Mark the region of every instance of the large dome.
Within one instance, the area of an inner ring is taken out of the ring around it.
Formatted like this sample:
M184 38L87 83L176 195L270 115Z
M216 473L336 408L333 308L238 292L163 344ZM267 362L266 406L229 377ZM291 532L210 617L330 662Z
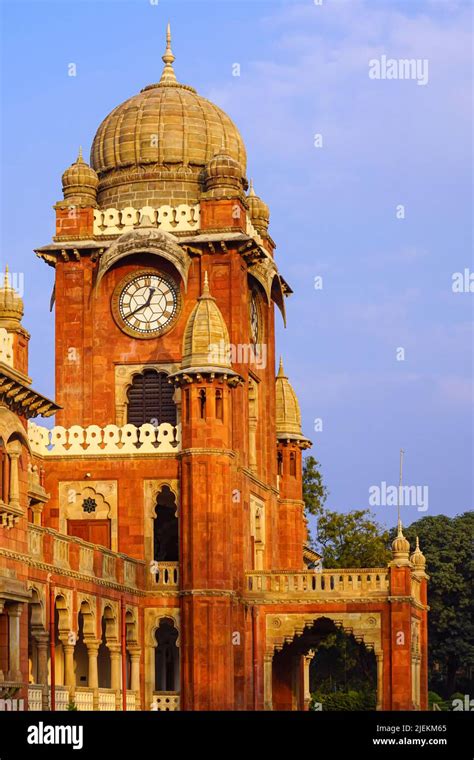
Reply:
M243 184L245 188L246 154L245 147L239 131L227 114L208 100L198 95L192 87L178 83L172 65L174 58L170 46L170 37L168 29L166 53L163 57L165 65L160 82L146 87L139 93L115 108L104 120L97 130L91 149L91 165L99 176L98 201L101 207L114 206L118 208L129 206L158 205L162 203L196 203L204 188L203 168L216 154L223 151L240 165Z

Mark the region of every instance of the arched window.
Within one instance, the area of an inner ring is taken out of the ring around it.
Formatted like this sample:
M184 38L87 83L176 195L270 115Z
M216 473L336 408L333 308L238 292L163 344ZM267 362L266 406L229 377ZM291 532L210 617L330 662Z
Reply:
M147 423L158 425L166 422L176 426L176 406L173 400L174 388L168 381L168 375L163 372L159 372L153 369L147 369L141 374L135 376L127 394L128 399L127 422L137 426Z
M162 619L158 628L155 634L156 639L155 660L155 692L165 692L179 691L179 650L176 643L178 638L178 632L174 626L172 620Z
M158 496L155 512L154 525L154 561L177 562L179 557L178 542L178 519L176 513L177 508L174 494L171 491L168 486L164 486Z

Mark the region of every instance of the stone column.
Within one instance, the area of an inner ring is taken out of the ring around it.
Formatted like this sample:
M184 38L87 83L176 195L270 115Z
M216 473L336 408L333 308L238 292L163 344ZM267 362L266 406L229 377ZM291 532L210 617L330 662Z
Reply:
M315 651L311 651L306 655L304 655L303 660L303 710L308 712L311 700L310 683L310 664L315 655Z
M270 711L271 711L273 707L272 702L272 680L273 658L273 652L266 652L264 658L264 709Z
M64 657L64 685L70 687L75 687L74 657L74 653L75 645L66 641L62 641Z
M20 666L20 617L23 610L23 603L16 603L10 604L6 607L9 621L9 667L8 680L15 681L23 681Z
M88 687L89 687L94 689L93 696L93 710L98 712L99 706L98 672L98 653L100 642L95 640L85 640L84 642L86 645L88 653Z
M33 515L33 524L41 527L42 517L43 505L40 501L30 505Z
M47 685L48 681L48 660L49 638L48 634L46 632L36 634L35 639L37 644L38 672L38 684Z
M92 641L86 640L85 641L88 653L88 687L98 689L98 653L100 642L93 640Z
M116 691L121 689L121 649L119 644L107 644L108 648L110 652L111 668L111 689Z
M18 444L20 449L19 451L15 445L14 449L12 444L8 453L10 460L10 485L9 502L10 506L20 508L19 474L19 464L18 464L21 452L21 444Z
M138 648L133 648L129 647L129 650L131 662L130 689L138 695L140 690L140 660L141 650Z
M377 693L376 710L381 711L383 708L383 652L375 652L376 657L377 673Z

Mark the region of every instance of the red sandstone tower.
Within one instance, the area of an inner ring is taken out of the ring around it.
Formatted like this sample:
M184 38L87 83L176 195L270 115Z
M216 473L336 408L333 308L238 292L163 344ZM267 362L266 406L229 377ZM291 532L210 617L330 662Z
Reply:
M155 709L306 709L309 701L308 676L312 651L331 626L341 626L373 649L377 662L378 709L412 709L426 706L426 577L419 547L411 557L400 527L391 567L315 572L304 565L306 527L302 497L302 452L311 445L302 433L299 404L281 364L275 379L274 305L285 315L285 299L291 292L276 265L267 207L247 183L245 146L235 125L224 112L175 78L169 34L161 79L115 108L98 127L92 146L90 167L80 155L62 176L64 197L56 206L56 236L36 252L55 271L56 404L31 391L27 374L27 337L13 291L5 285L0 299L1 357L0 433L4 446L2 519L8 530L0 548L0 670L0 680L16 680L29 702L47 709L54 680L56 709L64 709L70 699L82 709ZM36 415L57 413L53 430L26 421ZM20 630L15 621L25 607ZM23 466L16 469L17 448Z

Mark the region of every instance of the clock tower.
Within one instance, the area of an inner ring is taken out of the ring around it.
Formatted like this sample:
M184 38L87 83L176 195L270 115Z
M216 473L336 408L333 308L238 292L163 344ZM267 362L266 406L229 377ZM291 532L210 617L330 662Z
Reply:
M80 154L62 176L63 198L56 203L56 235L35 253L54 270L55 403L30 390L22 342L21 309L11 288L4 285L3 377L0 400L0 449L3 477L0 523L12 531L10 544L0 549L0 670L28 680L29 705L47 708L53 695L57 709L65 709L71 699L79 709L214 710L308 709L310 654L323 636L342 626L375 651L378 708L408 709L426 705L426 577L420 550L411 556L400 525L391 568L314 572L316 553L308 548L302 489L302 454L311 444L302 432L299 403L282 364L275 374L275 310L285 319L285 300L292 291L279 271L269 227L269 208L248 183L246 150L240 132L226 113L176 78L169 28L162 77L116 107L100 124L93 140L89 164ZM7 585L16 595L2 596L2 566L12 561ZM31 420L38 414L56 414L52 430ZM19 617L26 602L31 613Z

